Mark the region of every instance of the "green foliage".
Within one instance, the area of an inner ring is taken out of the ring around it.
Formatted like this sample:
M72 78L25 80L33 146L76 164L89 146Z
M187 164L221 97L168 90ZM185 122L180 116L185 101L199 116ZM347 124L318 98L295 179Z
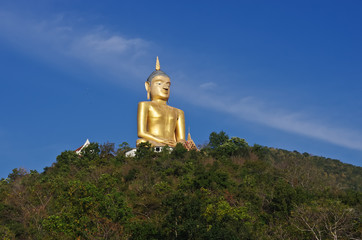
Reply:
M131 169L125 177L124 176L125 181L129 181L134 180L139 172L139 170L134 168L132 169Z
M109 142L102 144L100 147L100 154L101 158L103 158L110 159L108 158L114 157L115 151L115 145L114 143L110 143Z
M250 147L244 139L234 137L230 138L223 132L210 134L210 144L200 151L187 151L180 143L171 151L166 146L160 153L156 153L148 142L139 145L135 158L125 157L124 153L131 149L127 143L122 143L116 152L112 143L100 145L93 143L78 155L71 151L62 152L51 167L47 167L42 174L32 170L14 169L7 179L0 180L0 238L5 239L298 239L361 239L361 187L361 168L343 164L338 161L315 156L257 145Z
M82 155L84 159L93 160L100 156L99 155L100 151L99 144L97 143L92 142L86 147L82 149L81 154Z
M136 153L136 157L135 158L139 160L143 159L147 159L152 158L152 157L154 154L154 150L150 143L148 142L143 142L138 145Z
M220 133L212 132L209 137L209 142L208 146L213 149L214 149L220 146L226 142L229 138L229 136L223 131L218 132Z
M11 174L8 175L8 179L11 181L15 181L15 180L20 178L26 175L27 173L27 171L23 168L16 168L14 169L13 169Z
M121 143L123 144L119 144L119 147L117 151L117 154L124 154L132 149L128 143L126 142Z
M258 158L262 160L267 160L264 158L266 158L270 155L270 151L268 147L263 146L256 144L255 143L251 150Z
M146 221L137 221L132 224L132 225L129 230L131 236L130 239L135 240L142 240L147 239L152 240L165 239L162 233L162 230L155 223Z
M249 148L248 143L244 140L246 139L241 139L237 137L231 137L233 138L227 140L222 144L215 149L215 154L213 154L217 157L226 156L230 157L233 156L249 157Z
M187 152L187 151L183 145L184 144L178 143L177 144L171 153L171 157L177 159L183 159L185 156Z
M131 210L128 206L122 194L116 191L111 191L109 194L104 191L109 189L103 183L101 188L97 188L94 184L85 183L78 180L67 182L61 194L57 196L58 201L55 205L54 214L44 219L42 225L47 232L54 237L58 235L63 236L66 238L74 239L80 236L96 236L101 233L99 232L102 225L102 229L106 227L113 228L118 225L118 229L121 229L122 224L125 224L132 215Z
M198 166L195 170L194 187L197 189L201 188L216 189L223 189L228 187L231 183L229 180L229 176L227 172L225 172L218 168L219 164L218 162L214 162L211 168L207 169L201 165L198 165Z
M210 141L210 142L207 147L202 151L204 151L209 155L214 157L218 159L222 159L222 158L226 159L232 157L238 157L249 158L251 150L247 142L243 139L236 137L229 138L226 134L226 133L222 131L219 133L212 132L209 137Z
M55 165L58 170L59 168L59 171L68 172L70 169L71 164L73 164L79 161L79 156L73 151L64 151L58 156L57 156L56 160L57 160ZM47 168L46 170L48 170Z
M15 235L8 227L0 225L0 238L4 240L11 240L15 239Z

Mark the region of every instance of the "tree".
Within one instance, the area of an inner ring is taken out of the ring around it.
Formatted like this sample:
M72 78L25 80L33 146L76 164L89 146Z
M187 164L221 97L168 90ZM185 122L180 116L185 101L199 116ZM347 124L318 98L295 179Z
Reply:
M186 153L187 153L187 148L186 150L182 143L177 143L177 144L171 153L171 155L173 158L180 159L184 158Z
M222 156L226 156L230 157L231 156L235 156L248 157L249 155L249 147L245 139L243 139L236 137L231 137L233 138L227 140L221 145L216 148L216 152L218 157Z
M153 149L152 145L148 142L142 142L138 145L136 153L136 159L140 160L143 159L151 158L154 152Z
M328 238L336 240L339 239L360 239L362 236L359 230L361 227L360 215L357 210L341 203L340 201L320 199L322 200L312 202L308 204L303 204L297 207L292 213L292 223L299 231L311 233L312 237L317 240Z
M112 143L106 142L108 143L105 143L101 145L100 146L100 155L101 157L109 159L109 158L115 156L113 155L115 152L115 145L116 144Z
M122 142L122 144L119 144L119 148L118 148L117 152L118 156L120 154L124 155L124 154L132 149L128 143L126 142Z
M90 160L94 160L95 158L99 157L100 150L99 148L99 144L97 143L92 142L86 147L82 149L81 153L82 157Z
M210 134L209 139L209 147L213 149L214 149L223 144L229 139L229 136L223 131L218 132L220 133L213 132Z
M13 169L11 174L8 175L8 178L11 180L9 181L14 181L18 178L20 178L28 174L28 171L26 169L22 168L17 168Z

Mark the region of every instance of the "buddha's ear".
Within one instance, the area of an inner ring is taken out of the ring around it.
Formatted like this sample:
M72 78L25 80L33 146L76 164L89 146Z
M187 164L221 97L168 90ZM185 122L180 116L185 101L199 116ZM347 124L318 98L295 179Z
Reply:
M147 92L147 98L149 101L150 97L150 84L147 80L145 83L145 88Z

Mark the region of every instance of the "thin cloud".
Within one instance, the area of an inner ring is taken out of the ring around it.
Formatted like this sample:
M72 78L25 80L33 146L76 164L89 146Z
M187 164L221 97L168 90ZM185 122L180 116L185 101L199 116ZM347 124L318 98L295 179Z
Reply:
M200 85L201 90L202 89L212 89L218 86L217 85L217 84L213 82L207 82Z
M98 34L89 34L79 39L77 46L78 47L95 50L93 51L103 54L124 54L127 50L132 49L138 49L143 45L143 41L140 39L126 39L122 37L118 36L105 37Z
M229 96L218 97L218 95L211 95L205 92L196 92L191 89L185 90L186 86L182 86L183 90L188 92L188 99L192 99L192 103L208 108L229 114L241 119L257 123L288 132L294 133L321 140L340 146L352 149L362 150L362 134L346 128L342 128L318 122L318 118L314 118L304 113L290 112L273 107L263 102L252 97L245 97L238 100Z
M119 34L113 33L101 26L93 27L86 27L74 24L69 25L62 15L60 15L51 20L39 20L28 18L9 12L0 11L0 36L21 50L34 55L46 61L50 61L56 64L63 64L69 61L77 62L83 64L87 64L95 71L100 68L103 73L115 76L126 73L136 76L140 75L140 66L134 68L140 57L146 54L150 43L140 38L128 38L124 37ZM117 78L117 81L124 81L127 79Z

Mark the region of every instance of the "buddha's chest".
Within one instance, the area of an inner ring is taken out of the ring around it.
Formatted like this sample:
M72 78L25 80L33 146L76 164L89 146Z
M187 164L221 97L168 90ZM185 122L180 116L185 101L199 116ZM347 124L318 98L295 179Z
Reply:
M163 122L166 123L171 124L177 121L178 116L177 113L176 109L173 108L166 105L167 106L159 105L154 105L149 108L148 116L151 121Z

